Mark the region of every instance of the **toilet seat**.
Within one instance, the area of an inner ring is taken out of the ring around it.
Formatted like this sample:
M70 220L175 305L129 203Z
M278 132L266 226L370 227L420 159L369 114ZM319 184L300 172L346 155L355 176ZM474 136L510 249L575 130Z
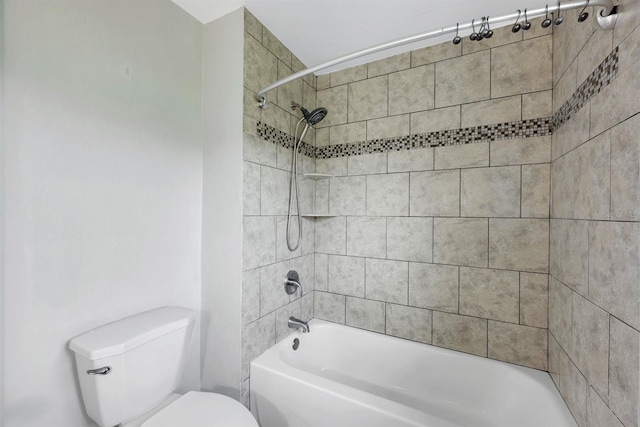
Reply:
M187 393L174 401L144 422L141 427L258 427L258 423L247 409L242 404L231 398L220 394L207 392L192 392Z

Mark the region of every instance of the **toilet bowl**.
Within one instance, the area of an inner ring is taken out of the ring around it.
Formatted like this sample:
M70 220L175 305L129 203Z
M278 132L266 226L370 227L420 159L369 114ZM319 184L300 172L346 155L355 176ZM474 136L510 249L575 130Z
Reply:
M253 427L258 427L258 423L247 409L241 404L232 398L215 393L191 391L183 395L173 394L160 404L143 414L128 422L122 423L119 427Z
M216 393L191 391L183 395L174 393L180 384L195 317L191 310L181 307L162 307L117 321L90 331L71 340L69 347L75 354L77 372L86 413L101 427L205 427L258 427L258 423L244 406L232 398Z

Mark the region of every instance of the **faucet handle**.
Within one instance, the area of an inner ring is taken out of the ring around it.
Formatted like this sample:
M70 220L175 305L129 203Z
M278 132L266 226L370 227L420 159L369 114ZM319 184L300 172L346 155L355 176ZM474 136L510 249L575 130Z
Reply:
M294 294L299 288L301 297L303 292L302 287L299 281L299 274L294 270L290 270L287 274L285 278L284 283L285 292L289 295Z

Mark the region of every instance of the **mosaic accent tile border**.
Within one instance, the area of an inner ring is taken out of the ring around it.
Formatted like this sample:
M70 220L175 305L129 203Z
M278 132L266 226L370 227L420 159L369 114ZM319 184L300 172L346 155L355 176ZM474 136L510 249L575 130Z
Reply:
M263 140L272 142L273 143L284 148L292 149L294 144L294 138L290 135L264 123L259 121L257 124L257 133ZM307 156L313 158L315 157L315 147L303 141L300 147L299 153Z
M551 117L535 119L497 124L411 135L391 138L377 139L344 144L314 147L304 142L301 147L301 153L310 157L324 159L394 151L400 151L421 148L449 146L517 138L524 138L551 135ZM285 148L293 148L293 137L262 122L258 122L257 127L258 136Z
M588 102L597 94L617 78L619 63L618 47L616 47L594 71L590 75L558 110L554 113L552 123L554 131L558 129L572 117Z
M422 148L450 146L519 138L525 138L551 135L579 111L592 98L617 78L619 65L618 47L617 46L556 112L550 117L466 128L403 136L399 137L361 141L352 143L315 147L305 142L301 144L300 153L313 158L325 159L393 151L401 151ZM291 149L294 143L294 137L262 122L257 122L258 136L277 145Z

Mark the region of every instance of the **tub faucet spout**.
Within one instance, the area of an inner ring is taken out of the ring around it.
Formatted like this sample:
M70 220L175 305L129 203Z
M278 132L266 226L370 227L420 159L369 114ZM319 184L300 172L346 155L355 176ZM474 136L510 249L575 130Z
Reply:
M311 332L308 323L292 316L291 316L288 321L288 327L291 328L301 329L303 333Z

